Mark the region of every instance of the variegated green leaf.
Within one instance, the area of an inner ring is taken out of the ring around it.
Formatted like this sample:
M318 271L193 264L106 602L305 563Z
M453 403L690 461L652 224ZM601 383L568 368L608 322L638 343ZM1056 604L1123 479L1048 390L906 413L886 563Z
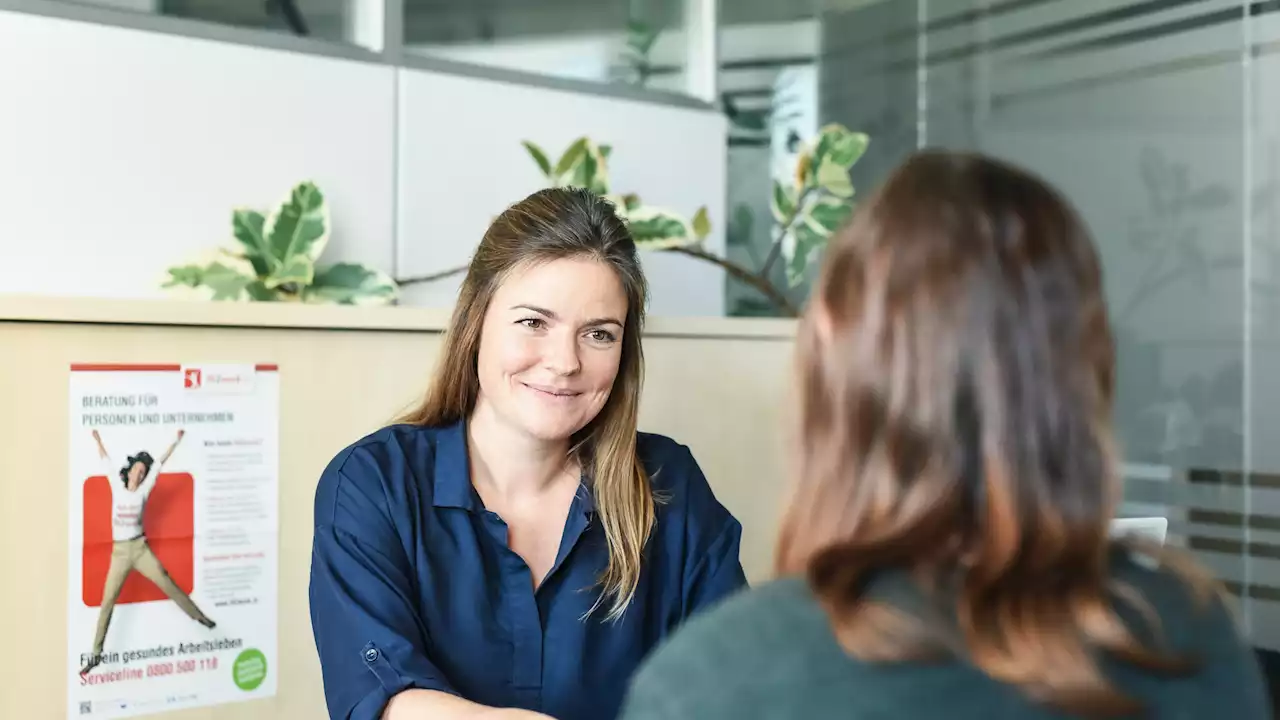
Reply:
M712 229L706 207L700 207L691 222L691 229L696 240L701 241L710 234Z
M398 295L398 287L391 277L380 271L360 264L348 263L338 263L322 269L316 273L313 283L305 290L304 298L307 302L366 305L379 305L394 302Z
M521 142L546 178L550 178L552 174L552 169L550 161L544 151L535 143L526 140Z
M628 224L637 246L652 250L661 250L685 246L697 242L689 222L674 212L660 208L640 207L628 213Z
M597 175L600 169L598 156L589 150L583 156L581 161L575 166L566 183L569 186L591 189L594 193L597 186Z
M607 161L611 154L612 150L612 146L607 144L599 145L599 152L602 157Z
M787 235L791 242L784 242L783 254L786 261L785 270L788 285L793 288L803 283L808 267L826 245L829 236L818 232L807 223L798 223Z
M315 276L315 265L311 258L304 255L295 255L288 258L282 267L276 272L264 279L264 283L267 288L275 289L288 285L303 287L312 283Z
M821 128L813 155L814 166L819 168L826 163L833 163L846 171L854 165L866 151L870 137L863 133L854 133L842 125L832 123Z
M220 263L214 263L206 269L202 284L213 290L213 300L237 300L242 299L246 286L255 280L254 279Z
M770 208L776 222L784 226L789 224L795 216L797 197L794 190L774 179L771 197Z
M329 224L328 207L323 195L314 183L305 182L296 186L285 201L267 217L264 230L272 254L281 266L288 265L293 258L300 256L307 258L314 264L326 247L329 236Z
M641 201L639 196L634 193L628 193L623 196L624 206L627 211L633 211L641 207Z
M829 194L842 198L851 198L854 194L854 189L850 180L848 167L832 162L824 162L818 168L816 180L817 184Z
M277 301L281 299L277 291L267 287L263 280L258 279L248 283L245 287L246 293L251 300L263 302Z
M583 162L588 153L589 138L583 137L574 141L561 156L554 169L553 174L559 184L571 177L579 164Z
M852 213L853 207L850 202L832 198L824 198L816 202L810 203L804 212L804 220L814 231L824 235L830 235L842 227Z
M582 160L576 167L572 176L566 184L571 186L585 188L599 195L607 195L609 191L607 159L603 152L601 147L588 139L585 153Z
M271 250L264 231L265 219L262 213L251 209L238 209L233 212L233 235L243 248L243 258L250 262L256 274L260 277L264 277L278 268L280 263Z
M207 288L211 293L211 299L216 301L241 300L246 287L254 278L219 262L214 262L205 266L197 265L189 265L172 268L168 270L171 279L162 286L168 288L174 287Z
M164 288L169 288L181 286L190 287L197 287L201 284L204 273L204 267L196 265L186 265L169 268L167 271L170 277L162 286Z

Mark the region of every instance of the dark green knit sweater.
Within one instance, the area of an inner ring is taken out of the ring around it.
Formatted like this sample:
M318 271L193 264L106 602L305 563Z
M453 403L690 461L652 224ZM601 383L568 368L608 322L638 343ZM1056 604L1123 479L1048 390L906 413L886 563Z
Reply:
M874 665L850 658L835 642L825 616L804 584L796 580L780 580L730 599L689 623L649 659L637 674L621 720L921 720L939 718L950 720L1042 720L1072 717L1030 701L1019 689L998 683L963 662L929 665L909 663ZM1104 665L1115 686L1147 707L1146 717L1164 720L1253 720L1273 717L1256 658L1241 639L1232 618L1221 604L1205 608L1194 606L1187 591L1168 574L1147 569L1119 555L1113 569L1117 577L1139 590L1160 616L1162 634L1175 649L1202 657L1201 669L1194 675L1173 679L1155 676L1117 662ZM919 594L903 574L875 582L874 595L904 608L921 601Z

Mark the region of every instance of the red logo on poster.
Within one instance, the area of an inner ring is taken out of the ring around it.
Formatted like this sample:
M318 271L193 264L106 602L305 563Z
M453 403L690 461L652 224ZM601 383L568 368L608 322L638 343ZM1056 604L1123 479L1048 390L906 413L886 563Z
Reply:
M202 382L201 371L199 368L187 368L184 372L184 388L193 389L201 387Z

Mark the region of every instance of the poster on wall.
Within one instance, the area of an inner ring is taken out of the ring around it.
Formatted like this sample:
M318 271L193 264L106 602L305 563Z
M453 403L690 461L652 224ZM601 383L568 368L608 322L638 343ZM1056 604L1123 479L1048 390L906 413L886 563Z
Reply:
M119 718L274 696L277 684L278 448L278 371L274 365L166 365L74 364L70 370L69 483L68 718Z

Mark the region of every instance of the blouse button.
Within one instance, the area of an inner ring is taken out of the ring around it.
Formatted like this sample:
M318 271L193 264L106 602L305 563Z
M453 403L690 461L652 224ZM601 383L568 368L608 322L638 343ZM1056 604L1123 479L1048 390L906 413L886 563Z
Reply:
M364 655L366 662L372 663L378 659L379 653L377 649L368 649Z

